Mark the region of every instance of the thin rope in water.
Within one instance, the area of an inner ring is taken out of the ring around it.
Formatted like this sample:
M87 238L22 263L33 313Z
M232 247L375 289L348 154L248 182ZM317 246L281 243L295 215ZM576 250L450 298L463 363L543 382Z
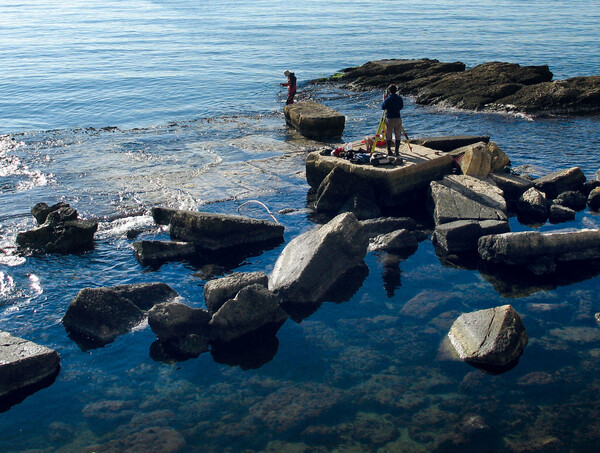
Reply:
M278 220L277 220L265 204L257 200L250 200L246 202L237 207L238 212L240 212L240 209L244 206L250 203L256 203L264 207L267 212L271 217L275 223L279 224Z

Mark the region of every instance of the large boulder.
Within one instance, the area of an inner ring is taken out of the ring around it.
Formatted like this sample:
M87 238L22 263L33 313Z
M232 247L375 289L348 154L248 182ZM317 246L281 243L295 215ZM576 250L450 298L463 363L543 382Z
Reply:
M576 191L580 191L586 181L586 178L582 170L578 167L573 167L571 168L557 171L539 178L534 181L534 187L535 187L542 192L544 192L549 199L553 199L563 192L571 190Z
M478 246L478 253L483 260L490 263L511 266L522 267L528 269L535 274L553 273L559 264L591 260L596 261L600 259L600 229L585 229L576 231L541 233L537 231L532 231L487 235L479 239Z
M60 371L60 356L56 351L24 339L15 337L4 331L0 331L0 412L14 403L18 402L34 391L50 384Z
M176 261L188 259L197 255L196 246L192 243L188 242L166 241L149 241L145 240L132 243L135 257L140 264L145 265L156 265L171 261Z
M209 324L211 316L206 310L196 309L179 302L167 302L154 305L148 312L148 323L164 349L171 354L187 357L195 357L208 350L209 340Z
M205 304L209 312L212 314L216 313L226 301L234 298L240 290L247 286L258 284L268 288L268 277L266 273L260 271L249 273L234 273L225 277L208 281L204 287L204 292Z
M459 164L462 174L481 178L485 178L491 173L500 171L510 164L510 160L506 154L500 149L496 143L492 142L480 142L452 151L452 155L460 155Z
M508 217L506 203L499 188L480 179L464 175L448 175L441 181L431 181L430 186L430 198L433 203L433 217L436 225L459 220L495 220L506 221Z
M448 334L450 340L460 358L468 363L480 367L498 371L516 365L528 341L528 337L522 321L518 314L510 304L474 312L462 314L453 324Z
M172 239L177 241L192 242L201 250L214 251L229 249L240 249L246 247L252 247L283 242L284 226L278 223L241 216L237 216L204 212L178 211L170 219L170 234Z
M230 342L252 332L274 325L279 326L285 322L287 315L279 304L279 297L260 284L254 284L241 289L234 298L225 302L213 316L209 323L211 340L217 342Z
M328 107L313 101L302 101L284 106L284 114L286 119L286 123L293 127L306 137L311 138L341 137L345 126L345 117L340 113Z
M44 220L43 224L31 230L18 233L16 239L18 246L38 252L47 253L79 253L93 248L93 237L98 227L98 222L78 219L78 212L67 205L61 206L53 210L58 204L46 211L41 208L37 204L33 210L38 222Z
M85 348L95 347L104 345L112 341L117 337L129 331L146 318L146 312L155 304L172 300L178 296L177 292L164 283L144 283L140 284L121 285L112 287L88 288L82 289L71 302L62 321L65 328L78 343Z
M274 268L269 277L269 289L280 295L284 301L296 304L314 304L322 301L322 298L341 276L350 269L360 265L367 251L368 239L354 215L350 213L345 213L337 216L328 223L305 233L292 240L284 249L275 264Z
M571 209L575 211L580 211L586 208L587 200L585 193L578 191L570 190L561 193L553 200L554 204L558 204Z
M344 171L341 167L334 167L328 175L323 180L317 189L315 204L315 209L319 212L337 212L347 201L351 197L355 194L360 193L370 192L372 199L374 196L371 187L367 184L356 174Z

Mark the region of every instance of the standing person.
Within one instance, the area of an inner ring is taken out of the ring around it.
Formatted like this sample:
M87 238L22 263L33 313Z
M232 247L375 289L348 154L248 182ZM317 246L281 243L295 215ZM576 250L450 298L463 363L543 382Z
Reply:
M384 94L384 100L381 106L382 110L386 110L386 139L388 155L392 155L391 148L393 134L395 138L395 155L398 157L401 138L402 122L400 111L403 107L403 100L401 96L397 95L397 87L393 84L388 87L387 91L388 95Z
M288 83L282 83L279 85L288 87L288 96L286 101L286 105L293 104L295 95L297 90L296 83L297 80L295 74L287 70L283 73L288 79Z

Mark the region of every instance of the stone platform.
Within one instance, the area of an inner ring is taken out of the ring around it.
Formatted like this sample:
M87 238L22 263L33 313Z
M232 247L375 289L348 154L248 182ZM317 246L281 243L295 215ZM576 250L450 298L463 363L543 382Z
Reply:
M345 123L345 117L340 113L328 107L313 101L304 101L293 104L284 106L284 114L286 119L286 123L296 129L305 137L316 139L332 137L340 137L344 131Z
M416 191L425 191L429 186L430 182L451 173L454 156L415 144L411 148L404 142L399 149L399 155L403 160L403 165L385 165L375 166L368 164L355 164L345 159L333 156L323 156L318 152L313 152L307 155L306 162L306 176L308 182L313 188L317 188L335 166L350 174L358 176L372 187L378 202L384 206L403 205L410 194L411 200ZM386 153L385 147L378 147L376 151ZM360 146L360 142L353 146L356 151Z

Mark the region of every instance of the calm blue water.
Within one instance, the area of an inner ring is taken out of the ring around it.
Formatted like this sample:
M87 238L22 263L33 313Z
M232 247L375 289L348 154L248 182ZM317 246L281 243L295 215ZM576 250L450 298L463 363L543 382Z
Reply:
M557 287L510 284L473 271L442 266L428 240L421 243L416 254L396 264L384 255L367 255L369 274L358 291L347 303L327 303L302 322L287 321L278 334L277 352L257 369L207 354L175 365L153 360L149 352L155 335L144 325L103 348L84 352L68 338L60 322L69 303L81 288L151 281L166 281L192 306L203 307L204 270L189 264L173 263L157 269L142 268L134 258L126 232L133 228L145 229L140 238L167 238L167 233L154 225L147 211L158 205L232 213L246 200L261 200L275 213L289 207L296 211L276 216L285 225L287 241L313 226L306 209L305 153L321 146L286 129L281 111L283 70L294 70L300 79L300 98L313 98L346 114L345 141L374 132L378 121L380 92L354 93L331 87L313 89L302 82L378 58L434 58L474 65L492 60L549 65L557 79L600 73L600 7L596 1L421 1L344 2L340 1L117 1L3 0L0 7L0 329L59 350L63 367L55 383L0 415L1 451L150 451L306 451L430 451L468 414L478 414L487 422L490 451L522 451L549 442L560 450L591 451L600 439L597 399L600 332L592 316L600 310L599 276ZM580 166L590 179L599 168L600 120L597 116L539 120L418 107L408 98L403 118L409 135L489 134L514 161L538 176L563 167ZM438 356L439 345L459 313L510 303L522 315L531 340L517 368L496 377ZM28 210L39 201L53 202L68 201L84 217L101 220L94 251L78 256L19 257L14 250L15 234L34 225ZM216 272L271 270L282 246ZM586 209L572 222L540 228L600 228L600 218ZM433 303L417 316L408 316L401 309L416 296ZM239 209L244 214L266 218L266 212L252 204ZM512 229L525 229L512 219Z

